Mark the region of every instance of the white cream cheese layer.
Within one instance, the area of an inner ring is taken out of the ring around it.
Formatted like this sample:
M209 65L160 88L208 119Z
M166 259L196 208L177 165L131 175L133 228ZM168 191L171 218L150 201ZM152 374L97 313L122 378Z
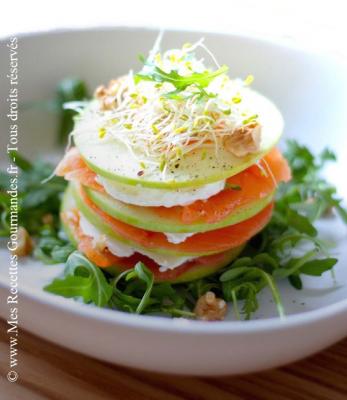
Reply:
M167 239L170 243L177 244L184 242L186 239L196 234L195 232L191 233L164 233Z
M198 200L205 200L218 193L224 189L225 185L225 180L220 181L194 188L185 188L168 190L164 189L147 188L140 185L129 185L113 181L98 175L96 178L97 182L101 184L110 196L125 203L141 206L152 206L157 207L161 206L168 207L188 205Z
M87 220L80 211L80 228L85 235L92 237L95 242L103 242L110 252L119 257L129 257L136 252L144 255L150 258L160 265L159 272L164 272L176 268L186 262L194 259L196 257L180 257L168 255L158 254L151 251L145 250L143 248L130 246L119 241L104 234L97 228Z

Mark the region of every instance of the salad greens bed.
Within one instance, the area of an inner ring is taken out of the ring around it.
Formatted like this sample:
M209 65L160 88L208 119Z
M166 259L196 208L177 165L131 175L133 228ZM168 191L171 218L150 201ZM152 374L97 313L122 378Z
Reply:
M275 209L270 223L250 241L240 256L229 265L211 276L188 283L175 284L154 282L153 273L140 261L134 269L123 272L116 277L111 276L93 264L70 243L61 228L59 217L59 207L66 184L63 178L54 177L45 183L41 182L50 176L54 169L53 165L39 161L31 163L17 153L9 154L21 170L19 181L19 222L35 240L33 256L46 264L65 263L64 276L56 279L43 289L49 292L66 297L81 297L84 302L137 314L158 314L194 318L194 308L199 297L211 290L218 296L232 303L236 318L249 319L258 308L258 295L265 287L270 289L279 314L284 313L278 288L276 282L285 279L295 288L299 290L303 287L302 275L319 276L333 268L337 261L330 253L332 245L320 239L315 224L318 219L335 211L347 225L347 213L336 193L336 188L322 177L321 172L327 162L336 161L334 153L326 149L316 157L306 147L290 139L284 153L292 169L293 179L288 183L279 185L276 197ZM65 80L59 87L55 104L60 114L60 141L72 127L74 111L61 109L64 101L83 100L87 95L86 85L80 80ZM0 172L0 236L9 235L9 223L10 197L6 192L9 186L8 177L5 172Z

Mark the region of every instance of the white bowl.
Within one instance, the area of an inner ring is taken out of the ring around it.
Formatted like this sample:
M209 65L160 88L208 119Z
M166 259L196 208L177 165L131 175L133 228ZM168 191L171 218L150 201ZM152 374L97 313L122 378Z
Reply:
M244 373L278 366L302 358L322 349L347 335L347 265L346 228L333 218L322 224L322 234L339 242L336 250L339 260L336 270L336 283L328 273L321 278L307 278L303 291L296 291L284 283L280 285L287 314L285 321L278 319L268 293L262 294L260 310L252 321L228 321L213 323L132 315L89 306L42 292L42 286L61 271L62 266L43 266L31 260L23 262L19 270L21 299L19 313L20 327L73 350L113 363L155 371L180 374L211 375ZM191 42L205 36L209 47L221 62L229 65L231 75L244 77L252 72L256 79L253 86L275 101L282 111L286 122L286 137L296 138L316 150L328 145L338 152L340 159L338 165L329 169L327 173L338 186L341 193L347 198L346 181L343 175L347 165L347 137L345 133L346 122L347 86L346 67L336 60L322 55L242 36L183 32L166 32L164 47L178 46L187 41ZM151 30L120 28L42 33L19 37L20 83L20 103L51 98L57 81L68 76L76 76L86 80L91 88L138 66L136 59L137 54L145 52L151 47L157 33ZM20 113L20 147L22 152L33 157L50 153L55 147L56 116L40 110L31 110ZM9 281L7 267L10 259L6 250L1 250L0 291L3 299L9 295ZM7 89L8 51L5 45L0 47L1 86ZM6 319L9 315L9 306L3 300L0 304L0 314ZM6 96L2 96L0 110L2 116L7 110ZM7 120L2 120L0 126L2 132L8 132ZM1 135L0 146L6 146L8 139L7 135Z

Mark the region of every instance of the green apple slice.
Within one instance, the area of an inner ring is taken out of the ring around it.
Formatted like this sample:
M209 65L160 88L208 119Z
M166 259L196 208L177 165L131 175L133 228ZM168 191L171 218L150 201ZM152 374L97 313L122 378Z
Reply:
M74 132L74 140L83 158L91 169L101 176L131 185L140 185L147 187L168 189L199 186L225 179L238 173L253 164L271 150L278 141L283 131L283 120L280 112L270 100L253 90L245 89L242 94L244 100L258 115L258 120L262 127L262 133L261 144L259 152L240 158L233 155L221 144L217 149L213 146L207 150L199 148L191 152L180 160L179 167L171 166L164 175L159 167L146 171L141 164L141 154L134 155L132 150L119 140L115 138L99 138L99 128L96 121L86 121L83 117L78 120Z
M228 216L217 223L195 223L185 224L180 221L158 215L151 207L143 207L127 204L115 199L110 196L88 188L84 186L84 189L90 199L102 210L113 217L130 225L152 231L159 232L180 233L205 232L221 228L241 222L254 216L267 206L272 200L274 196L274 192L260 200L239 208Z

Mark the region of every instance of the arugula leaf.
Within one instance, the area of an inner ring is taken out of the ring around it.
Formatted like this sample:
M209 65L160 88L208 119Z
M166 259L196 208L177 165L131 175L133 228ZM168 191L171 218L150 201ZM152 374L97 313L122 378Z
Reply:
M284 314L283 307L279 292L271 275L266 272L261 268L249 265L235 267L235 262L237 266L239 264L237 259L225 272L221 274L219 278L222 283L222 286L225 299L233 302L237 317L240 315L237 304L237 300L244 300L244 307L242 311L248 320L252 312L256 311L258 304L256 297L257 293L261 291L266 285L270 288L279 316L283 318ZM244 257L243 260L248 263L250 260Z
M317 252L314 250L307 252L304 256L295 258L292 258L286 263L281 268L274 271L273 276L276 278L285 278L295 274L296 275L300 274L301 269L305 264L308 260L312 259L316 254Z
M150 298L153 287L154 279L152 272L141 262L139 262L135 265L134 269L128 270L122 273L115 279L114 284L112 303L114 305L138 314L144 312L145 308L151 303ZM124 278L126 282L136 279L138 279L139 283L145 283L145 288L144 292L140 298L123 293L118 287L118 283Z
M292 175L294 180L296 181L304 179L310 172L311 170L315 169L315 158L306 146L300 145L294 140L288 140L286 144L286 150L285 155L291 167Z
M152 272L141 262L139 262L135 265L133 273L129 274L126 279L130 279L137 278L142 281L145 282L146 286L146 290L136 310L136 313L140 313L143 311L147 304L150 298L151 292L153 287L154 279Z
M304 233L310 236L315 236L317 235L317 231L315 227L313 225L308 218L298 213L299 212L293 209L289 208L287 210L287 216L286 214L288 225L294 228L298 231L302 233Z
M299 275L295 274L293 274L289 276L288 279L289 282L295 289L300 290L302 289L303 285L302 281Z
M76 250L68 258L64 272L64 276L62 279L58 278L54 279L52 283L44 287L45 291L63 296L64 297L81 297L85 303L93 303L98 306L102 307L107 305L112 295L112 286L109 284L101 270L80 253Z
M300 269L300 272L303 274L315 276L320 276L325 272L332 269L337 262L338 260L335 258L327 258L325 259L319 259L306 262Z
M111 307L128 312L133 313L157 314L191 318L196 316L191 310L195 305L196 300L189 296L189 290L187 290L187 285L173 285L167 282L159 283L154 283L153 273L142 263L138 262L134 268L123 272L116 277L112 282L114 288L112 297L109 303Z
M177 89L165 94L165 97L178 99L180 93L187 89L189 86L193 85L200 90L195 94L202 95L207 95L206 91L202 90L210 84L212 80L228 71L228 67L224 65L215 71L193 72L187 76L182 76L175 70L171 70L170 72L166 72L152 62L148 60L144 62L144 67L142 71L134 76L135 84L136 84L142 80L150 81L160 83L170 83Z
M243 267L237 267L231 268L229 269L220 276L220 281L222 282L226 282L231 280L236 279L240 277L246 273L250 271L251 271L250 266L245 266Z
M228 299L228 295L225 291L225 298L230 301L232 301L234 312L237 319L241 320L241 314L243 314L246 320L249 320L254 312L256 312L259 306L257 295L262 288L258 287L258 286L251 282L244 282L232 288L230 294L232 298ZM241 312L240 311L238 305L239 300L244 300L243 306Z
M46 264L51 264L62 263L66 262L70 254L75 250L75 246L66 238L62 235L60 231L56 232L51 226L44 226L40 232L39 238L34 250L34 257L40 260Z

